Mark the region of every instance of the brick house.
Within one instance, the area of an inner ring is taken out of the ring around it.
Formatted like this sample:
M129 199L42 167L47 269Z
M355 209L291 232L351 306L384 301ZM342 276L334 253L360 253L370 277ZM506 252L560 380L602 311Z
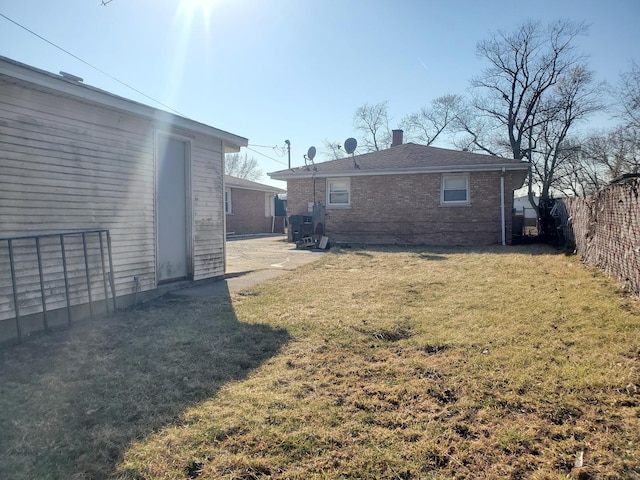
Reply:
M522 186L529 170L528 163L515 160L461 151L456 151L402 142L402 131L395 130L392 148L361 155L270 173L270 178L287 181L287 215L311 215L314 203L322 205L326 208L325 233L332 242L345 242L387 244L471 245L511 243L511 214L513 206L513 191Z
M226 231L228 235L234 234L239 235L273 233L283 233L285 216L276 216L275 204L276 200L276 195L284 193L283 189L231 176L225 175L225 187L224 191L225 203Z

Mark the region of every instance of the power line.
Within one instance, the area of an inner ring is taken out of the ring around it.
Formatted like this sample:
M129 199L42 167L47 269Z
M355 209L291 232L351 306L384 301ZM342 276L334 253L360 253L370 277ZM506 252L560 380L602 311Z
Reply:
M265 145L249 144L249 146L254 147L263 148L267 148L274 149L278 148L276 144L275 146Z
M273 150L275 154L279 156L283 156L285 153L286 147L280 147L277 145L272 146L266 145L249 144L248 146L260 148L268 148Z
M141 95L159 105L183 117L188 118L187 116L167 105L159 101L117 78L103 70L91 64L83 59L63 48L52 42L26 27L1 13L0 16L52 46L81 62L93 69L115 81Z
M137 93L157 104L185 118L189 118L180 112L148 95L132 86L122 81L105 71L95 66L74 54L47 39L19 23L0 12L0 16L10 22L57 49L79 61L102 74ZM247 148L253 152L275 162L286 166L286 163L262 153L248 146ZM279 147L275 146L251 145L260 148L270 148L274 150Z
M286 166L287 164L277 159L273 158L247 146L246 148L251 151L267 158L275 162L282 164Z

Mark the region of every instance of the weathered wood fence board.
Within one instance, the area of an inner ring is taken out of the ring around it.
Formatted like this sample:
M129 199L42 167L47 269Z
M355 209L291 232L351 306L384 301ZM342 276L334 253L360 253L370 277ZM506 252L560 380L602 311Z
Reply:
M636 296L640 295L640 179L631 179L623 183L613 184L593 195L586 198L569 198L558 201L558 205L567 220L564 224L565 236L568 242L572 242L585 263L595 266L603 270L607 275L623 284L626 290Z

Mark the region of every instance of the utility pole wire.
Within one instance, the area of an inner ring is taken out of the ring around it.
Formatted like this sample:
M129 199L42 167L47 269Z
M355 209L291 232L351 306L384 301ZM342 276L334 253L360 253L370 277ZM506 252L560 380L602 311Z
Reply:
M104 71L65 49L52 42L26 27L8 17L0 12L0 16L10 22L26 31L59 50L63 52L86 65L122 85L132 90L155 103L167 109L176 114L188 119L188 117L180 112L148 95ZM104 0L108 3L113 0Z
M281 164L286 165L285 163L277 159L273 158L254 149L247 146L246 148L251 151L273 161Z

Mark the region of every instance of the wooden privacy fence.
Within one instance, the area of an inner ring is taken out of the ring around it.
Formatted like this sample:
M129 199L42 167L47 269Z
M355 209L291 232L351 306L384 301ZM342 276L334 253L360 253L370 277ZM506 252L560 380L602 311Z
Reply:
M37 314L42 314L42 325L45 330L50 329L48 314L54 310L66 309L67 324L72 322L72 306L88 303L90 316L94 317L94 301L104 300L106 311L110 312L109 289L113 312L116 308L111 249L111 238L108 230L103 229L0 238L0 321L5 322L15 318L15 328L18 341L22 340L21 318Z
M636 296L640 295L640 179L627 179L624 183L615 183L586 198L569 198L556 201L557 213L567 244L574 247L585 263L595 266L603 270L607 275L623 284L626 290Z

